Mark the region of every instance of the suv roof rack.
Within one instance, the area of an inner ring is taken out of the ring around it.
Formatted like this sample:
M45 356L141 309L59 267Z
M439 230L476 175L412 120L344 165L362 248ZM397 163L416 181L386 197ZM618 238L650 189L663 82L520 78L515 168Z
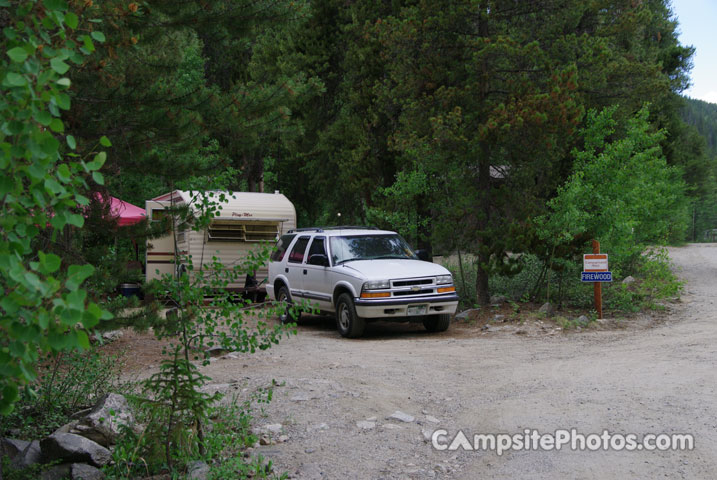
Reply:
M290 230L286 233L309 232L322 232L325 230L338 230L347 229L345 230L355 229L378 230L378 228L373 226L364 226L348 225L343 226L316 227L298 228Z

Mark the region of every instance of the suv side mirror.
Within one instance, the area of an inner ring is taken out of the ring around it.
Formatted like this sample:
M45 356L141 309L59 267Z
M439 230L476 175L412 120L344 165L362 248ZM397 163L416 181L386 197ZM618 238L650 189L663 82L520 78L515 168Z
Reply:
M311 265L315 265L319 266L328 267L329 265L329 261L327 256L323 254L315 254L310 256L307 263Z
M422 249L416 250L416 254L419 260L426 261L430 261L429 254L428 250Z

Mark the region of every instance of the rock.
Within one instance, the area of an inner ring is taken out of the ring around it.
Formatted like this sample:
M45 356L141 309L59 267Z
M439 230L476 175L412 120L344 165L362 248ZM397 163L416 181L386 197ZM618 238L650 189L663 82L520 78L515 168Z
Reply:
M361 430L371 430L375 428L376 427L376 423L371 421L357 421L356 426Z
M283 443L287 442L290 438L288 435L280 435L277 440L279 443Z
M463 311L454 316L454 320L466 320L475 312L476 314L481 310L477 309L469 309L464 311Z
M501 305L506 302L507 302L507 298L503 295L494 295L490 297L490 304L493 306L497 306Z
M40 441L42 456L42 462L49 463L55 460L70 462L85 463L100 467L108 463L111 459L111 454L109 450L97 443L82 436L70 433L55 433Z
M578 325L584 327L590 324L590 320L587 316L583 315L582 315L576 319L577 326Z
M366 418L366 421L373 422L377 421L377 417L375 416L370 417Z
M71 476L72 480L101 480L105 479L105 474L99 469L90 465L85 464L81 463L76 463L71 465Z
M384 427L382 428L389 430L397 430L402 429L402 427L398 425L392 424L386 424L382 426Z
M495 316L494 314L493 321L496 322L504 322L505 320L505 315L497 314Z
M209 465L202 461L195 461L190 463L187 470L186 480L206 480L210 472L210 468Z
M490 326L486 324L481 327L481 331L488 331L490 328Z
M102 335L103 340L110 342L116 341L116 340L120 339L123 335L123 331L119 330L113 330L111 331L103 332Z
M207 353L211 358L219 357L229 352L228 351L228 350L221 346L215 345L216 346L209 347L205 349L205 353Z
M40 476L40 480L63 480L69 478L71 475L71 464L66 463L64 464L56 465L44 470Z
M622 282L622 283L627 285L631 284L635 282L635 278L631 276L627 276L629 277L624 278Z
M259 444L263 446L271 445L271 441L270 437L266 435L262 435L259 439Z
M407 423L411 423L415 420L413 416L410 415L400 411L396 411L386 419L391 419L396 420Z
M427 421L433 423L440 423L440 421L436 418L432 416L428 415L427 414L426 419Z
M433 433L431 430L425 429L423 429L422 428L421 433L425 442L430 442Z
M328 424L324 423L319 423L321 424L316 424L311 426L306 429L309 431L321 430L325 430L329 429L329 428Z
M22 453L31 443L23 440L7 438L2 438L0 441L0 457L8 456L10 460L14 460L17 456L22 454Z
M292 396L290 400L296 402L302 402L310 400L310 398L308 394L304 393L299 393L293 396Z
M42 459L42 454L40 444L40 442L34 439L15 459L13 463L17 466L23 468L28 467L35 464L41 463Z
M543 313L547 316L551 316L554 314L555 310L553 305L548 302L547 302L541 306L539 310L539 313Z
M283 426L282 424L268 424L263 426L262 429L267 432L274 433L272 434L277 434L281 433Z
M305 451L305 453L310 454L315 452L316 450L313 448L307 448L303 451Z
M114 444L120 433L122 425L130 426L134 426L135 422L134 416L126 399L122 394L111 393L102 397L95 405L89 414L80 420L72 432L80 435L100 444L101 445L107 447Z

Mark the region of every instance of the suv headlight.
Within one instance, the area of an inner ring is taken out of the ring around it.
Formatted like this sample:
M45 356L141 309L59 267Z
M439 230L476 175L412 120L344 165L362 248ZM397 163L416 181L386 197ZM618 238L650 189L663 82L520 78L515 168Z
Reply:
M438 275L440 276L436 276L436 284L451 284L453 283L452 276L450 275Z
M365 290L373 290L386 289L390 288L390 284L389 280L375 280L371 281L365 282L362 289Z

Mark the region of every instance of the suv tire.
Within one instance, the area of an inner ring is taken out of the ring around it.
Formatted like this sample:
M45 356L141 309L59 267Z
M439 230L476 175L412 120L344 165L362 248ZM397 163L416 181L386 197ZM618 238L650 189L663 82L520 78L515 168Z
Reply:
M285 310L278 316L282 324L285 324L293 322L298 322L301 312L296 313L296 318L292 319L290 312L292 306L292 302L290 293L288 287L282 285L279 289L277 299L280 302L286 302L287 306Z
M338 298L336 305L336 322L338 331L343 337L350 338L356 338L362 336L365 328L366 323L364 319L358 316L351 296L347 293L343 293Z
M442 332L447 330L450 324L451 318L450 314L440 314L438 315L434 315L426 316L423 321L424 327L430 332Z

